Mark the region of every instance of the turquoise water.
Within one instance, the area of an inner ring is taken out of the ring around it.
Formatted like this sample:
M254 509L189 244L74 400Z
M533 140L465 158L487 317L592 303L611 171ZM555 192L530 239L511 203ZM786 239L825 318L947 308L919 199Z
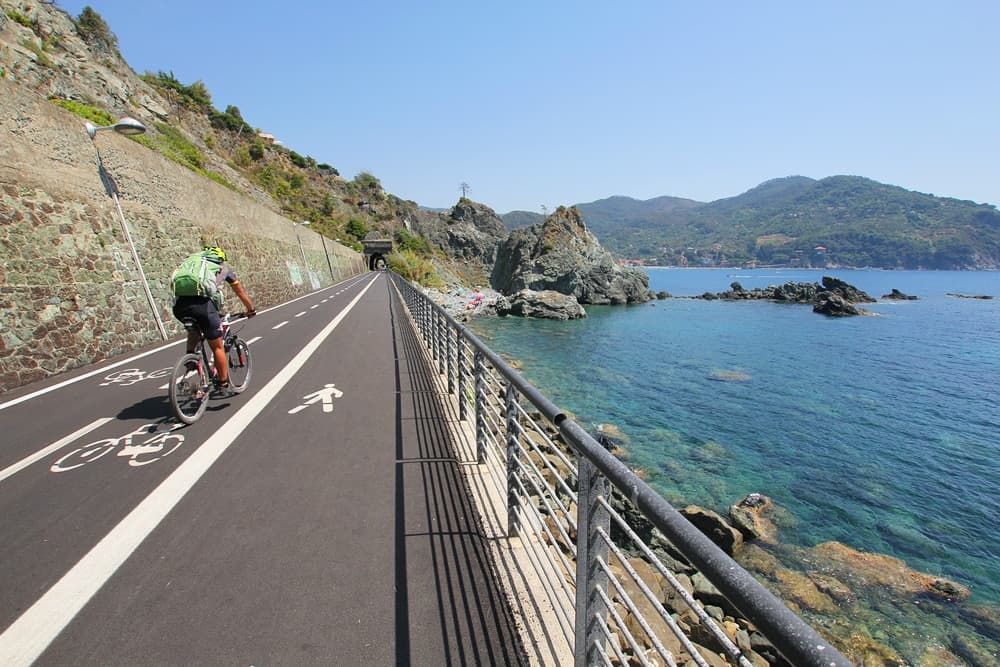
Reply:
M735 279L748 289L787 282L818 282L824 274L838 277L878 298L896 288L920 300L863 305L879 317L829 318L812 313L810 306L753 302L725 302L675 298L632 307L587 307L589 318L568 322L508 318L475 320L472 327L492 349L520 360L522 374L587 428L609 422L625 433L632 464L650 471L650 484L676 505L699 504L725 514L728 506L752 491L769 495L796 519L781 531L781 541L809 546L832 539L862 551L885 553L904 560L912 568L954 580L972 589L972 603L1000 605L1000 407L997 403L1000 374L1000 272L957 272L815 271L650 269L650 288L679 297L726 290ZM994 300L953 298L948 293L997 296Z

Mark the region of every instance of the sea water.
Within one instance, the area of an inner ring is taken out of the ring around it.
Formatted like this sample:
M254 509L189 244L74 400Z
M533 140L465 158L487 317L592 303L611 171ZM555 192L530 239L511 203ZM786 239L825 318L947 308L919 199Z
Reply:
M726 514L728 507L752 491L766 494L796 519L781 530L781 540L806 546L834 540L858 550L895 556L916 570L951 579L972 589L971 603L1000 607L1000 273L836 270L649 269L651 290L669 292L673 298L627 307L587 307L588 318L570 321L505 318L475 320L472 327L493 350L519 360L523 375L590 431L609 423L624 432L630 464L648 471L650 484L676 506L695 504ZM880 300L861 306L876 316L837 318L814 314L810 305L680 298L724 291L737 281L747 290L790 282L819 282L824 274L839 278ZM919 298L913 301L882 300L894 288ZM990 300L958 296L997 296Z

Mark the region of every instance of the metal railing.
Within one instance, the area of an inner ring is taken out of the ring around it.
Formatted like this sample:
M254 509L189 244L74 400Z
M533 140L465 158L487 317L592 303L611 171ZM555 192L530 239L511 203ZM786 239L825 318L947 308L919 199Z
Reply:
M748 667L764 663L812 666L848 666L849 661L602 445L424 293L394 273L392 278L449 393L457 398L460 419L474 422L477 462L507 498L507 537L520 537L559 627L545 630L560 633L572 649L575 665L640 665L717 664L719 656L730 664Z

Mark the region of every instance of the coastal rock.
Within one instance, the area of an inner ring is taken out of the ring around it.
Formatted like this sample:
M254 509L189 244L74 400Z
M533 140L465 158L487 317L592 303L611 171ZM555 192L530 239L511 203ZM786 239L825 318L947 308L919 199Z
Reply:
M463 197L451 210L441 213L424 212L411 221L412 230L425 238L444 253L454 265L465 267L467 275L462 277L470 283L485 282L496 259L498 244L506 238L507 232L500 217L489 207Z
M813 547L809 552L832 573L843 572L846 576L839 576L841 580L849 579L853 584L865 587L883 586L902 596L914 596L925 594L951 601L966 600L970 595L970 591L961 585L946 579L910 569L904 561L884 554L861 552L838 542L826 542Z
M813 307L813 312L834 317L862 315L863 311L847 301L840 295L830 292L821 292L817 297L816 301Z
M514 315L526 317L566 320L586 317L586 312L574 296L565 294L552 290L535 291L528 289L522 289L511 297L502 297L497 301L496 310L498 315Z
M763 514L775 505L769 497L759 493L751 493L729 508L729 516L733 526L741 532L746 540L761 540L767 542L772 542L776 539L777 530L774 524Z
M500 244L491 276L491 286L505 294L512 294L524 289L539 291L551 290L574 297L581 304L617 304L642 303L650 300L652 295L648 287L649 277L643 270L620 267L611 254L602 248L594 235L588 231L577 209L561 207L540 224L515 230Z
M882 296L882 299L891 300L917 300L918 297L905 294L894 287L890 293Z
M839 296L849 303L873 303L877 301L865 292L839 279L828 276L824 276L821 281L824 291L830 292Z
M990 300L994 298L993 296L989 295L968 295L957 293L947 293L946 295L954 298L971 299Z
M743 534L728 523L717 513L694 505L690 505L681 510L681 514L696 527L729 555L733 555L743 544Z
M877 302L870 295L839 279L828 276L823 276L821 283L800 283L788 282L778 286L772 285L765 288L756 288L747 291L739 282L732 282L729 290L717 293L705 293L700 298L710 300L716 299L727 300L766 300L779 302L812 304L814 312L834 316L862 315L867 313L852 304Z

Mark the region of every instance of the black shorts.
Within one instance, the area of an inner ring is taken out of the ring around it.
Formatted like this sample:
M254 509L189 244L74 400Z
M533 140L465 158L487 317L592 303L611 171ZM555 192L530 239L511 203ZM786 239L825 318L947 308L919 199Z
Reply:
M221 317L215 304L210 297L192 296L183 296L177 298L172 310L175 317L179 320L190 318L195 320L199 328L208 340L214 340L222 337Z

